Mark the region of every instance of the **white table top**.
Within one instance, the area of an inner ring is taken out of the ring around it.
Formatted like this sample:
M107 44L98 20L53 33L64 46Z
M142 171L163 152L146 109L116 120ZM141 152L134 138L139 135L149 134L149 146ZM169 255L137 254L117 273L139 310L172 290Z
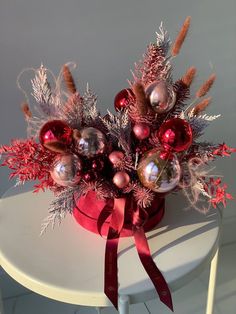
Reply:
M0 265L17 281L33 291L50 298L74 304L97 306L106 306L111 304L103 292L105 239L85 230L77 224L73 217L68 215L60 227L56 227L53 232L50 228L45 235L39 237L41 222L48 214L47 209L52 196L49 192L34 194L25 187L9 189L0 201ZM186 211L182 209L183 205L182 199L176 196L172 196L167 199L166 212L164 218L157 228L147 234L153 258L165 277L172 291L181 287L191 280L208 264L215 252L218 242L220 223L220 216L217 211L213 210L205 216L191 209ZM157 297L155 290L140 262L132 238L122 238L119 245L120 251L118 260L119 266L119 279L120 285L119 294L129 294L131 303L142 302Z

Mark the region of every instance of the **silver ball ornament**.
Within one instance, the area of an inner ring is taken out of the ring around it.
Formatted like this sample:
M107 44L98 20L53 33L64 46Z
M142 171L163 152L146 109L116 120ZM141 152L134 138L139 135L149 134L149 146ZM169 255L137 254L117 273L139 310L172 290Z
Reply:
M50 174L52 178L58 185L63 186L73 186L77 184L80 180L81 179L80 172L82 168L82 163L79 157L73 154L65 154L61 155L58 155L55 159L52 166L50 173Z
M96 155L104 153L107 146L107 142L104 134L99 130L95 128L91 127L88 127L81 130L80 131L80 136L77 140L76 145L76 149L78 153L86 157L90 158L96 156Z
M137 173L142 184L142 185L151 190L158 193L164 193L168 192L172 190L176 187L179 182L181 175L181 170L179 162L176 156L173 154L169 158L163 157L165 156L160 150L154 149L145 154L139 163Z
M176 99L176 95L173 89L173 86L163 81L158 81L160 82L155 82L148 86L145 91L146 95L150 102L150 104L153 110L157 113L163 113L167 112L171 109L172 109L175 103Z

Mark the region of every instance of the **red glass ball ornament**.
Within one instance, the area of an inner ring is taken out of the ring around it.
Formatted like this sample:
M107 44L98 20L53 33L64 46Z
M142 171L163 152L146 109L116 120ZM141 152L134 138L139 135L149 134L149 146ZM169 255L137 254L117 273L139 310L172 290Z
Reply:
M120 161L124 158L124 153L120 151L114 151L110 153L108 157L111 163L114 164L118 163Z
M173 118L163 123L160 128L158 134L159 139L161 143L166 150L172 150L176 152L180 152L188 149L190 146L192 142L192 130L190 124L186 121L182 119L178 118Z
M49 143L59 143L59 144L67 146L71 144L72 140L72 129L64 122L60 120L52 120L47 122L46 122L41 129L39 135L39 139L42 145Z
M130 180L130 176L124 171L120 171L116 173L113 178L113 182L117 187L121 189L125 187L129 184Z
M147 124L143 123L136 123L133 128L133 132L134 132L136 138L140 140L142 140L148 138L150 134L150 128Z
M133 96L133 93L131 89L127 88L122 90L115 96L114 103L115 110L118 111L123 109L127 107L129 103L129 94L132 94Z

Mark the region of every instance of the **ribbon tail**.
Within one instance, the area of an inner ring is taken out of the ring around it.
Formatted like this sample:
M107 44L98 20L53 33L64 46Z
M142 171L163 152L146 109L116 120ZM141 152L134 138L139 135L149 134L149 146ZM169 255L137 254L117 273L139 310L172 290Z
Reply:
M104 286L104 291L106 295L117 310L118 308L118 268L117 257L118 249L119 237L115 238L111 238L114 236L113 232L114 232L112 228L110 228L108 234L106 245L105 254L105 259Z
M123 227L124 221L124 217L126 200L123 198L115 199L108 233L105 251L105 261L104 284L104 292L117 310L118 308L118 262L117 260L118 248L120 233Z
M164 277L154 262L151 255L148 243L143 227L138 227L140 228L134 228L134 235L135 243L139 257L143 266L154 285L157 292L161 301L168 307L173 311L173 306L171 294L167 283Z

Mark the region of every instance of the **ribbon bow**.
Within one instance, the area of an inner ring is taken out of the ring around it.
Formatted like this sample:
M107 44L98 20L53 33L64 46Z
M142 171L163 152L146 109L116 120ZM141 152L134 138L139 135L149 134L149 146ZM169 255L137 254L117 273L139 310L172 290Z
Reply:
M76 206L74 210L74 216L78 223L85 228L102 236L106 234L105 261L104 284L104 292L117 310L118 308L118 247L120 237L127 236L133 236L136 248L141 262L148 275L153 283L161 301L173 311L173 307L171 295L168 285L164 277L154 262L152 258L145 232L152 229L162 218L164 211L164 198L160 199L156 199L151 208L149 208L149 214L144 210L138 207L136 202L131 198L117 198L104 201L96 199L96 193L92 191L86 195L79 198L76 202Z

